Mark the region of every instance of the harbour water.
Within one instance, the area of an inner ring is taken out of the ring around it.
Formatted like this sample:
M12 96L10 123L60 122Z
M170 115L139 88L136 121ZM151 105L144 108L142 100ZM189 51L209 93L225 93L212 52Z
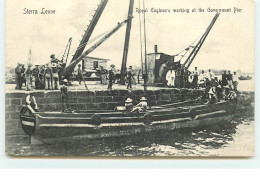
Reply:
M18 156L89 156L93 157L100 156L112 156L116 157L131 156L139 157L166 156L205 156L252 156L254 152L254 122L253 118L237 118L228 126L222 125L213 129L209 128L199 129L188 129L170 132L162 132L123 137L99 139L98 140L70 142L53 144L38 144L28 145L28 138L21 138L12 140L12 145L9 143L6 149L9 155Z

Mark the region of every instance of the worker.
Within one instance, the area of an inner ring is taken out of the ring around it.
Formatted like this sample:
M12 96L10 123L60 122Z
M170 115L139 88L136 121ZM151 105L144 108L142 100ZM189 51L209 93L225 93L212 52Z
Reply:
M132 89L132 84L133 78L132 80L133 76L132 71L132 66L129 66L128 70L127 71L127 89Z
M199 73L197 67L195 67L193 79L192 85L193 83L193 87L195 90L198 86L198 81Z
M32 69L32 76L33 76L35 80L33 81L35 81L34 85L35 89L39 89L39 82L40 84L39 77L39 65L35 65L35 68Z
M166 74L166 79L168 88L169 87L173 87L174 86L175 76L175 70L174 72L172 65L169 70Z
M227 75L225 70L222 75L221 87L222 86L223 87L227 85L228 85L227 80Z
M230 71L231 70L228 70L227 79L227 84L232 90L233 83L232 85L233 81L233 76Z
M18 63L16 69L15 67L16 81L16 85L15 89L17 89L21 90L21 65L22 64Z
M114 77L114 69L115 65L111 64L113 65L110 65L110 69L108 73L108 78L109 82L108 87L109 90L112 90L112 88Z
M199 76L199 83L200 87L205 88L206 75L205 74L203 69L201 73Z
M127 101L126 99L125 104L126 112L131 112L133 110L133 106L132 99L131 98L127 98Z
M138 70L137 81L138 79L138 84L140 84L140 82L141 70Z
M79 63L77 71L77 75L76 76L79 83L80 86L81 84L82 79L83 81L83 76L81 67L81 63L80 65Z
M208 73L207 75L209 79L211 82L213 78L214 80L215 76L215 75L211 69L210 70L209 68Z
M107 76L107 70L103 68L105 67L101 66L100 67L101 80L101 84L106 85L107 83L107 78L106 80Z
M235 100L237 98L237 94L233 91L231 90L229 85L225 85L227 86L224 86L223 92L223 96L225 100Z
M60 61L59 60L55 58L55 54L53 54L49 57L51 58L50 63L53 64L54 63L58 64Z
M26 70L23 64L21 64L21 88L24 83L25 85L26 87L26 81L25 72Z
M188 87L188 80L189 76L191 73L186 66L185 68L184 66L183 75L183 87L186 88Z
M133 107L133 110L130 112L146 112L148 104L147 106L147 99L144 97L143 96L140 100L140 103Z
M214 85L213 88L212 86L208 92L209 96L209 99L207 103L205 104L209 104L218 102L218 100L216 88Z
M63 107L62 108L62 112L63 112L67 111L68 107L67 103L68 105L68 99L69 99L68 95L68 91L67 87L68 86L62 85L60 89L61 95L61 100ZM66 79L63 81L68 81Z
M26 91L30 91L31 89L31 79L32 73L31 66L33 65L29 64L28 63L28 68L26 69L24 73L25 73L26 85Z
M51 85L52 86L51 80L52 82L51 78L52 80L52 70L49 66L49 64L46 64L45 71L44 70L45 78L45 89L49 89L48 90L52 89Z
M234 72L233 77L233 87L234 91L237 91L238 81L238 77L236 73L237 72Z
M31 114L38 111L38 106L36 100L34 96L34 92L30 92L28 96L26 98L26 105L29 110L30 115Z
M176 73L175 78L175 86L179 88L180 86L180 81L181 77L180 79L181 74L181 70L179 69L177 69L175 75Z
M193 86L194 72L192 72L188 77L188 88L192 88Z
M53 89L58 90L59 88L59 81L58 68L56 63L53 63L52 66L51 70L52 68L52 79Z

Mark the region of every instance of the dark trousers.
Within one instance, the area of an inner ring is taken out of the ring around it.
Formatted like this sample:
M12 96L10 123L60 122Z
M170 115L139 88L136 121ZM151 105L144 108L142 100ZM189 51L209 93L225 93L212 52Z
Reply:
M22 80L21 82L22 78L21 80L21 75L17 75L16 78L16 82L17 86L16 84L16 89L21 89L22 85Z
M112 89L113 81L114 80L109 80L108 89Z
M132 82L131 79L132 78L128 79L128 83L127 88L128 90L130 88L131 90L132 86Z

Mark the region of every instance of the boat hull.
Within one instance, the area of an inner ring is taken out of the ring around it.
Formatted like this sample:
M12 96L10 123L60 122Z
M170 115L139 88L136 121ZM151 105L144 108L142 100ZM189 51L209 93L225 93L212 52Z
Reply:
M136 113L108 112L101 112L71 113L36 113L32 115L21 115L21 123L25 133L31 136L37 140L40 140L44 142L50 142L69 141L79 139L92 139L109 137L113 137L136 134L144 132L160 131L165 130L173 130L185 128L191 128L212 125L225 124L230 123L233 117L236 106L236 101L230 101L209 105L203 105L205 104L182 107L174 107L170 105L168 106L155 107L146 112Z

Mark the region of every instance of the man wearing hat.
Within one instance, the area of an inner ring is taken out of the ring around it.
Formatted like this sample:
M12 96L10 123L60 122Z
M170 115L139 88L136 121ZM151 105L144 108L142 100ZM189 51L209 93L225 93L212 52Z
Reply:
M18 63L16 69L15 67L16 81L16 85L15 89L21 89L21 65L22 64Z
M32 73L31 66L33 65L29 64L28 63L28 67L25 71L25 75L26 85L26 91L30 91L31 89L31 77Z
M132 66L129 66L129 68L127 72L127 83L128 81L127 89L132 89L132 80L133 76L132 71Z
M38 111L38 108L36 100L34 96L34 92L30 92L28 96L26 98L26 105L28 108L30 113L35 113L33 112Z
M67 108L68 98L69 100L68 94L68 90L66 86L64 85L62 85L60 89L61 95L61 101L63 106L62 111L62 112L66 112L64 111L67 110L68 106Z
M127 100L125 102L126 112L131 112L133 110L133 106L132 99L131 98L127 98Z
M143 96L140 100L140 103L135 106L131 112L146 112L147 108L147 99L144 97Z
M40 87L39 88L40 84L39 77L39 73L40 69L39 71L39 65L35 65L35 68L32 69L32 76L34 76L35 82L35 89L39 89Z

